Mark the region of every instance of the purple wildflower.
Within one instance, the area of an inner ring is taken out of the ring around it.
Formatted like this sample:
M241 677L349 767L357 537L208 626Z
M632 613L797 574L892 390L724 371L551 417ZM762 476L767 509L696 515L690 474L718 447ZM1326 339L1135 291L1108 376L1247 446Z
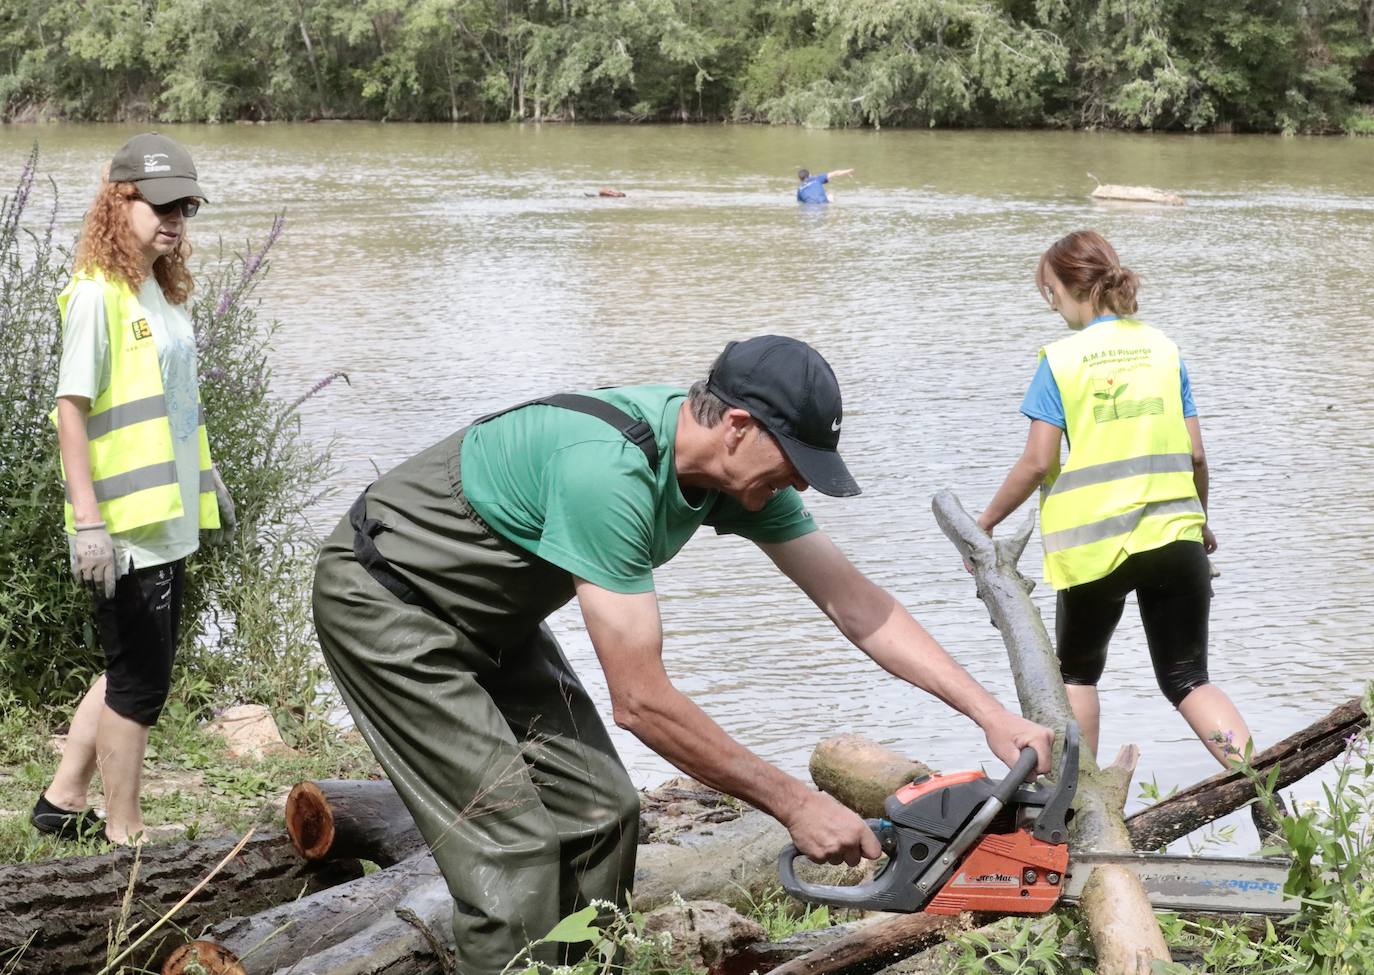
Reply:
M272 227L261 249L249 257L244 266L241 276L240 284L244 286L257 273L271 248L280 237L284 227L285 217L279 213L274 219Z
M341 378L351 387L351 381L345 371L336 370L315 384L304 394L296 399L288 409L288 413L294 411L302 404L329 386L336 379Z

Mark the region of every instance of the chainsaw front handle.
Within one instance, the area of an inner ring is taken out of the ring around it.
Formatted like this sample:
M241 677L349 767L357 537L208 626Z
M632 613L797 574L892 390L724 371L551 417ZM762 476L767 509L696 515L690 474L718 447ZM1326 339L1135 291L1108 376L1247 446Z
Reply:
M1033 748L1025 747L1005 778L999 782L993 794L1001 805L1005 805L1022 785L1026 783L1031 773L1035 769L1038 762L1038 755Z

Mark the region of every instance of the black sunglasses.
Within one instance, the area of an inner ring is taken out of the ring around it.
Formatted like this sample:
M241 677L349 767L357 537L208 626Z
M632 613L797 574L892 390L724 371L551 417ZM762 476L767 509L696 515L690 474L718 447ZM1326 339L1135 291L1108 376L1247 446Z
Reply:
M168 216L179 209L184 218L190 218L196 215L201 204L195 197L188 197L176 200L163 204L155 204L140 196L138 198L146 202L158 216Z

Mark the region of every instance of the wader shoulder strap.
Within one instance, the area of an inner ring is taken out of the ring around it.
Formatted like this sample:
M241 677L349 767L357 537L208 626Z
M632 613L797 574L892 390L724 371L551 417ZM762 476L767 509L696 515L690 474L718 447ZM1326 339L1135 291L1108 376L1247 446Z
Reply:
M474 421L474 426L530 405L548 405L583 413L597 418L613 426L628 440L641 449L649 463L650 469L656 471L658 466L659 454L652 429L647 422L635 419L623 410L605 401L584 394L561 393L522 402L516 405L484 416Z
M377 582L402 601L425 608L436 615L443 616L432 602L398 575L376 546L374 539L377 534L388 529L383 522L366 516L366 489L356 500L348 512L348 519L355 532L354 557ZM616 428L624 437L643 451L652 471L657 471L659 454L652 429L647 422L635 419L614 405L584 394L563 393L531 400L482 417L473 422L474 426L526 406L535 405L550 405L594 416Z

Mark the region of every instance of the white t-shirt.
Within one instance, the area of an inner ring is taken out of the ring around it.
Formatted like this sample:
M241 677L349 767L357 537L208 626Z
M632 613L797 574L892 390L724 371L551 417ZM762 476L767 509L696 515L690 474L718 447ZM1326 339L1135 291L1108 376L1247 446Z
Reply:
M185 514L181 517L112 535L116 549L116 564L121 575L132 565L140 569L173 562L196 551L199 541L199 499L198 384L196 339L186 308L168 303L151 275L143 284L137 296L151 330L158 355L172 435L174 456ZM94 281L81 281L74 290L67 306L56 396L81 396L93 401L109 385L111 368L108 331L102 285Z

